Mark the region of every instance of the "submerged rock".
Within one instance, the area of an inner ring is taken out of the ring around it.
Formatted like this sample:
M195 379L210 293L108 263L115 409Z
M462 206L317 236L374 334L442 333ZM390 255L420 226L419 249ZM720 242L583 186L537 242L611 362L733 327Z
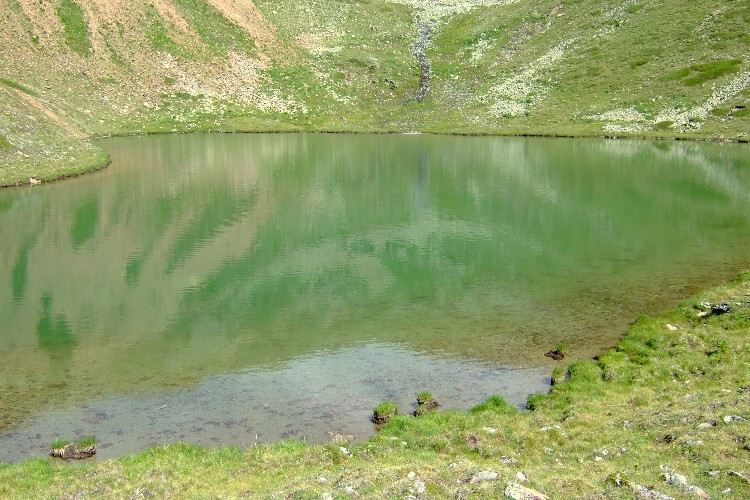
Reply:
M557 361L564 359L565 355L562 351L558 349L548 351L544 356L549 357Z

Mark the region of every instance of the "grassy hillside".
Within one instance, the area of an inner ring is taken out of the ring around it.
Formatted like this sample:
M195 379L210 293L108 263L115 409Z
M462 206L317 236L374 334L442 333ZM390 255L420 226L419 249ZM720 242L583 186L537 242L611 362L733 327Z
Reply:
M737 281L690 299L662 317L640 317L615 349L594 360L577 361L554 373L551 394L529 397L529 412L519 412L496 397L469 411L436 412L417 417L401 415L390 421L371 441L354 445L340 439L321 446L289 441L242 450L233 448L205 449L184 444L161 447L113 461L74 464L38 459L14 465L0 464L0 495L4 498L166 497L189 498L345 498L350 497L381 498L501 498L513 484L530 488L554 498L750 498L750 311L750 274L744 274ZM705 303L728 305L729 312L699 316L709 311Z
M30 177L46 179L104 165L107 159L85 140L98 135L210 130L438 131L472 133L680 137L749 140L750 129L750 0L715 1L471 0L316 0L302 3L277 0L162 0L140 3L111 0L2 0L0 27L0 186L28 182ZM423 100L415 99L426 78L428 89Z

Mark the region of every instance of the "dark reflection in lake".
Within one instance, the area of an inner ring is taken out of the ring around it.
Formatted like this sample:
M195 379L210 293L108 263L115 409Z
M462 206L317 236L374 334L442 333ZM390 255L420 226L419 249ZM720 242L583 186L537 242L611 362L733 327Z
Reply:
M172 409L200 400L202 388L212 387L211 404L226 406L237 384L268 406L279 404L302 384L318 401L310 409L257 418L242 431L268 439L297 435L318 441L342 425L358 436L370 432L364 413L386 396L409 402L418 391L441 389L443 399L455 406L469 406L498 391L521 405L526 393L544 389L544 376L555 364L542 353L563 342L572 356L588 357L613 344L638 313L658 312L703 286L727 279L750 263L750 156L745 145L656 142L411 136L276 135L213 135L110 139L99 143L112 154L113 165L106 171L55 184L0 191L0 360L0 441L0 459L16 459L18 440L46 429L41 441L56 433L118 435L113 419L86 418L84 409L103 401L135 421L112 455L157 442L184 439L196 442L237 443L203 431L152 429L136 416L148 398L168 398ZM349 367L339 375L312 376L307 370L337 361ZM350 410L343 395L356 386L359 408ZM311 418L320 405L334 405L326 419Z

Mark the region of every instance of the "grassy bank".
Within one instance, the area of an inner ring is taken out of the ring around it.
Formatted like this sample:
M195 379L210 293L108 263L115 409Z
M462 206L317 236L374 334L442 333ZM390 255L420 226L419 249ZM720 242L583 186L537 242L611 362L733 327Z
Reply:
M292 498L371 497L501 497L512 482L555 498L594 497L631 498L634 494L655 495L660 492L673 498L701 497L750 498L750 273L744 273L735 281L695 296L660 317L638 317L615 350L601 354L596 360L578 360L552 374L554 383L549 394L529 397L529 411L519 412L495 396L472 410L429 413L419 417L397 416L367 443L350 444L342 440L318 446L291 440L242 450L233 448L205 449L185 444L166 446L111 461L70 464L49 460L31 460L20 464L0 465L0 497L11 498L80 497L288 497ZM727 304L730 312L711 311L708 304Z

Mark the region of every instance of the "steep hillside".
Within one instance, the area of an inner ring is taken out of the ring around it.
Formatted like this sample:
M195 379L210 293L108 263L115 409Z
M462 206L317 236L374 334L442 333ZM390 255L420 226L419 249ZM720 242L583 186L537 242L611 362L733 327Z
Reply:
M681 137L746 140L750 139L750 0L645 0L639 1L547 0L315 0L303 3L274 0L156 0L148 4L114 0L0 0L4 14L0 20L0 186L28 182L30 178L49 179L105 165L107 156L85 140L98 135L207 130L244 131L264 130L403 131Z

